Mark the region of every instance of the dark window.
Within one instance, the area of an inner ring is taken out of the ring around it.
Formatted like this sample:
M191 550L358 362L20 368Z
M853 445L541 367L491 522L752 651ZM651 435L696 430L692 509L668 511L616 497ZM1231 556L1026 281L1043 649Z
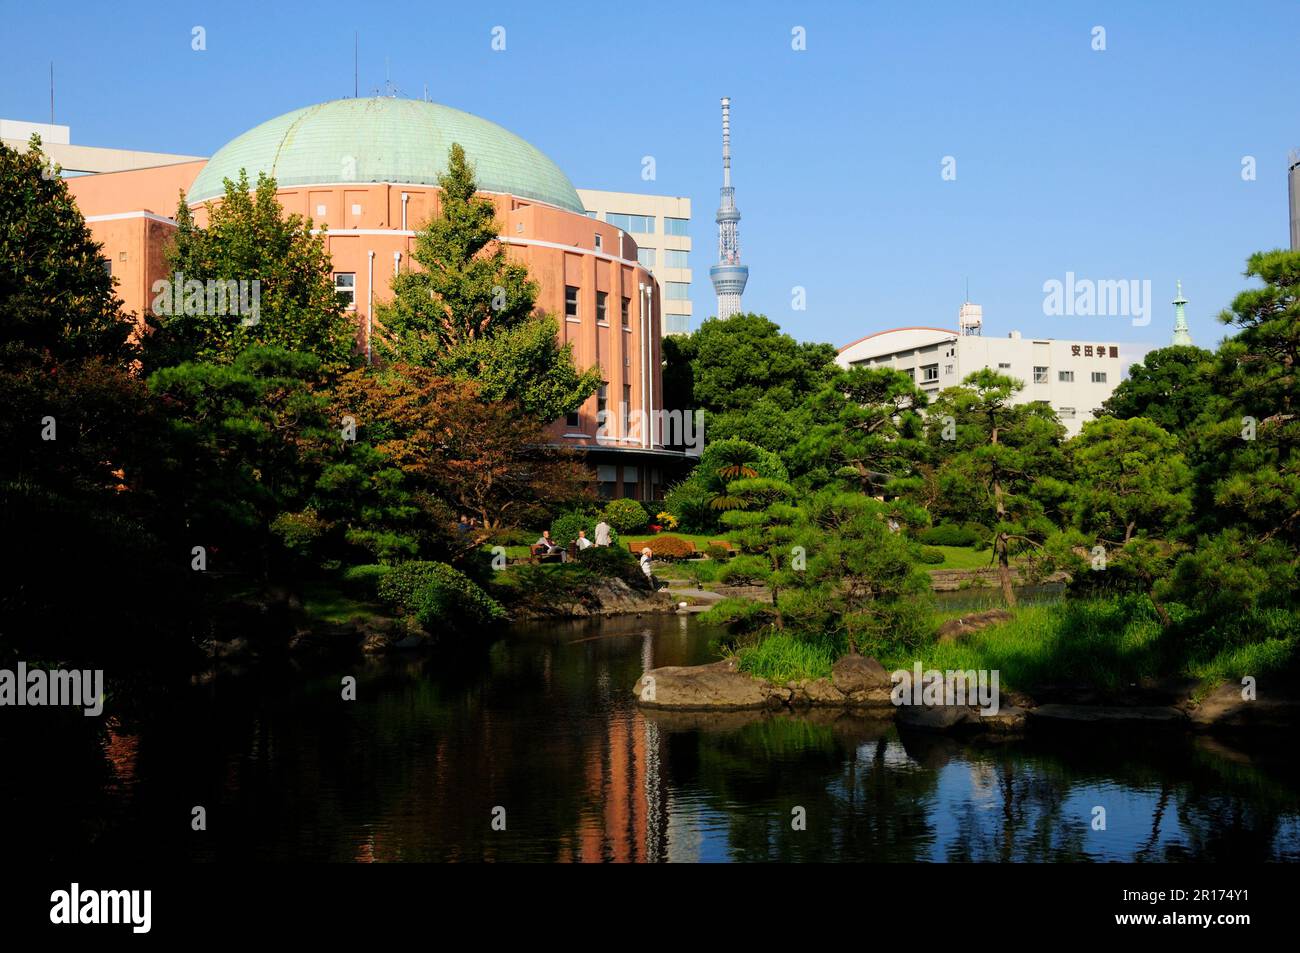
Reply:
M579 411L574 411L567 414L566 419L566 426L570 428L577 428L580 424Z
M598 323L605 323L607 320L607 293L598 291L596 294L596 319Z
M621 301L621 321L623 327L628 327L630 324L630 298L624 296Z
M578 288L573 286L565 286L565 314L566 318L579 318L578 305Z

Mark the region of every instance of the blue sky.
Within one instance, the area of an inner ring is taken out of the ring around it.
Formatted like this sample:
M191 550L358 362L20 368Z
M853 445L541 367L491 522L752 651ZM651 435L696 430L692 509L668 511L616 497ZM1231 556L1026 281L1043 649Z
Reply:
M70 125L76 143L207 155L252 125L294 108L353 93L353 30L360 29L361 94L383 86L386 68L398 89L491 118L539 146L580 186L683 195L692 198L696 319L715 310L706 270L715 257L714 213L720 181L719 96L732 96L736 182L744 259L752 271L744 302L802 339L844 343L875 330L912 324L952 326L968 278L972 299L984 305L986 332L1167 344L1175 279L1182 278L1194 339L1210 346L1225 333L1214 317L1246 283L1241 274L1250 252L1287 243L1286 154L1300 145L1300 3L861 3L383 3L61 3L0 1L8 54L0 110L3 118L48 121L48 62L56 63L56 121ZM1149 328L1120 317L1046 317L1043 283L1070 272L1082 278L1151 280L1156 306ZM640 180L644 155L656 157L657 181ZM207 51L190 49L195 24L207 29ZM491 30L506 27L506 51L491 51ZM807 50L790 48L795 26L806 29ZM944 156L956 158L956 180L940 177ZM1256 157L1256 180L1242 179L1244 156ZM806 311L791 308L795 286L806 289ZM1095 26L1105 27L1105 51L1092 50Z

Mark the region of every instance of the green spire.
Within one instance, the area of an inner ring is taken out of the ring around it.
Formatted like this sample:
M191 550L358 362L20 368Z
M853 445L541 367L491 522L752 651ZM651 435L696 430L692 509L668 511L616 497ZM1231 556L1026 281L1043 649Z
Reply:
M1171 344L1177 346L1193 346L1193 341L1185 318L1185 306L1187 302L1182 293L1181 286L1181 279L1177 283L1177 294L1173 303L1175 307L1175 326Z

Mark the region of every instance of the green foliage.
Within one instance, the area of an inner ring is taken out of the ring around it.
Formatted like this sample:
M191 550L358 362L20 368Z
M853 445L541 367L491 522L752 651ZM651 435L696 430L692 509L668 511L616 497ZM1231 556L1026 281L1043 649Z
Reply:
M359 564L345 568L341 575L342 582L351 589L367 596L376 597L378 593L378 587L380 583L393 569L392 565L382 564Z
M941 550L926 546L919 546L916 551L916 557L919 562L929 565L937 565L942 564L945 560L945 555Z
M248 348L272 348L311 355L322 371L338 370L352 361L358 329L335 291L331 264L323 234L313 234L312 220L285 213L276 196L277 182L261 172L253 190L243 171L238 182L226 180L223 200L208 204L208 227L197 226L183 197L177 208L177 229L167 250L170 283L182 282L187 290L196 281L203 300L197 309L188 304L177 314L173 294L164 287L153 287L152 317L157 331L147 339L148 366L160 367L192 361L231 363ZM247 281L248 299L253 299L251 282L257 281L258 314L248 315L207 300L205 283Z
M524 323L533 313L538 289L523 265L510 261L499 238L501 231L493 201L478 196L473 172L459 143L451 145L446 172L439 177L440 211L417 235L411 257L420 268L403 271L392 279L393 302L378 309L385 336L379 350L389 360L434 367L443 351Z
M639 588L645 588L648 584L640 567L638 559L625 547L612 545L607 547L592 547L579 551L576 558L578 566L600 577L621 579Z
M743 506L745 502L729 495L728 484L739 477L757 477L785 481L788 476L785 466L776 454L743 440L731 439L711 441L705 448L698 463L688 476L669 490L663 505L679 519L679 528L689 532L706 533L716 531L721 525L720 517L723 512Z
M127 341L131 326L120 314L121 302L114 294L114 280L102 265L101 247L95 242L60 173L40 149L40 137L33 135L28 152L20 153L0 144L0 356L8 368L18 359L31 360L41 358L57 362L82 360L96 356L116 365L129 360L133 352Z
M649 521L645 510L636 500L621 498L608 501L602 512L603 519L615 530L625 535L641 531L645 529Z
M913 536L917 541L928 546L944 546L975 547L980 545L983 541L978 532L967 527L949 523L945 523L917 531Z
M1101 414L1121 419L1144 417L1168 433L1184 439L1214 398L1213 384L1210 372L1214 355L1204 349L1188 346L1171 346L1150 351L1138 362L1131 365L1127 374L1100 408Z
M769 626L776 616L771 605L753 600L736 598L723 598L699 616L701 622L708 625L721 625L740 632L750 632L762 630Z
M594 528L597 518L585 511L570 511L555 518L551 524L550 529L551 537L556 545L566 547L578 537L579 531L586 531L588 540L594 539ZM525 543L530 545L537 540L530 534L530 538Z
M421 625L430 630L440 627L457 628L472 625L483 625L504 620L507 614L502 606L461 572L444 563L413 561L396 565L380 579L377 588L378 597L401 611L414 615Z

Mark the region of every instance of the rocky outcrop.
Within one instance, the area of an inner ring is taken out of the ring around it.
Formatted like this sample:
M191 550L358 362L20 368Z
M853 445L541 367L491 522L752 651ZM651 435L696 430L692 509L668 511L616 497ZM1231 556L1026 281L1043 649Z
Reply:
M898 708L897 721L902 726L926 731L945 732L980 731L1007 734L1022 731L1028 719L1025 709L1010 705L1001 706L996 713L983 714L978 707L962 705L903 705Z
M1095 705L1045 704L1033 709L1030 714L1033 722L1054 723L1085 723L1089 724L1104 723L1132 723L1176 725L1185 722L1186 718L1183 712L1173 707L1159 706L1117 706Z
M972 633L996 624L1012 620L1013 616L1009 611L1002 609L993 609L974 613L946 621L937 630L937 641L942 644L963 641Z
M643 674L633 687L634 694L640 704L646 707L703 710L727 710L771 708L781 707L790 701L791 691L738 671L734 660L728 659L707 665L695 666L671 666L654 669Z
M678 599L667 592L654 592L634 587L622 578L605 578L575 591L566 591L553 594L539 593L536 600L527 605L515 606L512 611L515 619L531 619L565 617L586 617L631 614L676 612Z

